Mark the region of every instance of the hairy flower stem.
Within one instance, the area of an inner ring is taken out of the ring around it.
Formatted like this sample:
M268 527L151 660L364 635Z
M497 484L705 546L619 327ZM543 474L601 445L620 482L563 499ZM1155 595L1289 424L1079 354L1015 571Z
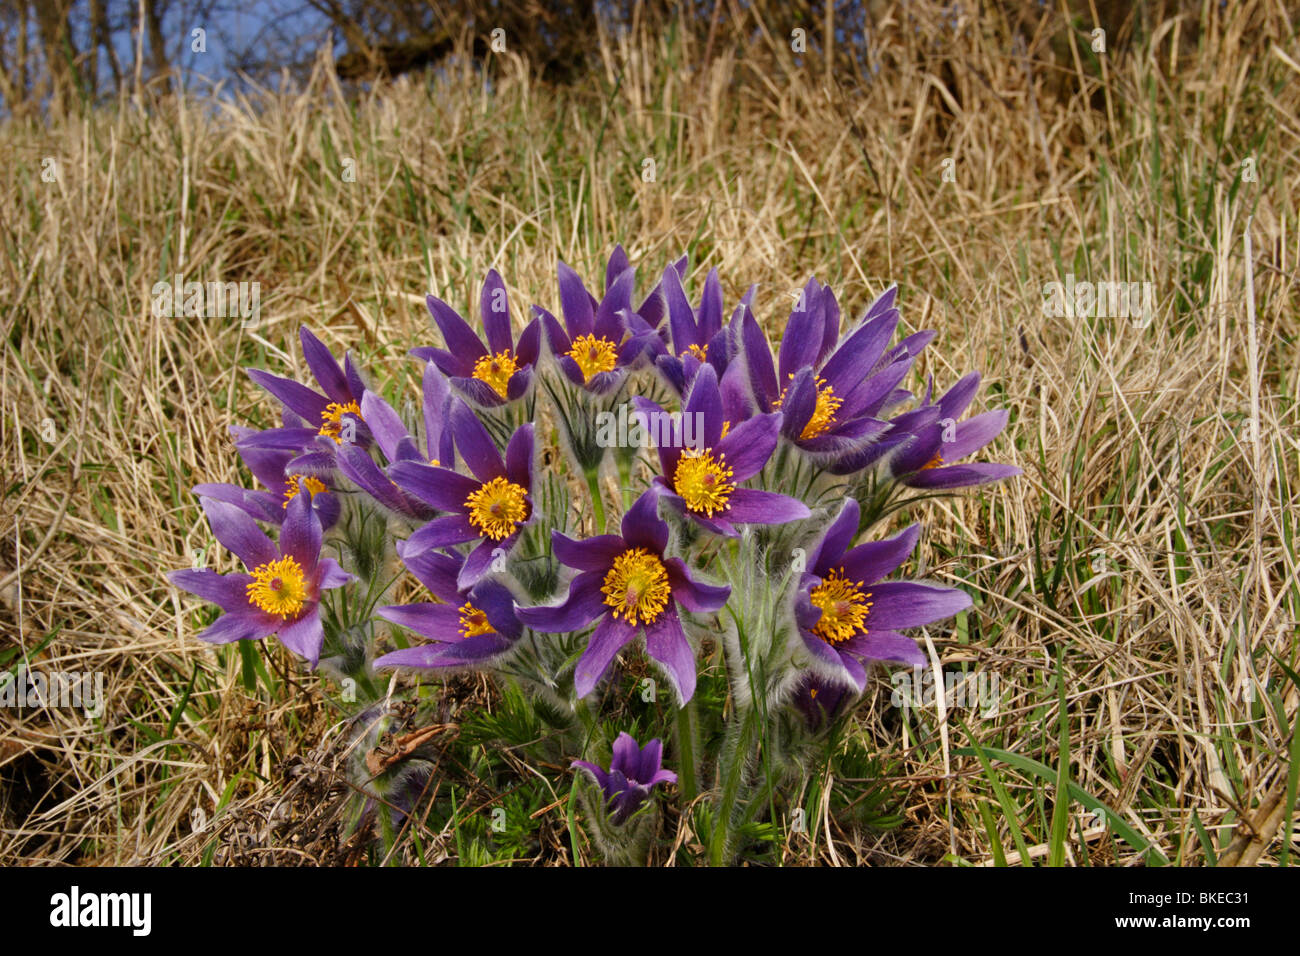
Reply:
M599 478L599 466L586 470L585 476L590 496L592 500L595 522L594 533L598 535L606 532L606 519L603 498L600 487Z
M710 863L714 866L726 866L731 862L734 824L737 816L737 805L750 752L755 743L755 732L757 728L757 710L752 706L737 711L739 726L733 733L729 734L720 758L720 766L722 777L722 791L718 806L714 831L709 846Z
M695 752L697 718L696 709L696 700L693 696L678 712L675 727L677 734L679 769L679 786L684 804L689 807L698 795Z

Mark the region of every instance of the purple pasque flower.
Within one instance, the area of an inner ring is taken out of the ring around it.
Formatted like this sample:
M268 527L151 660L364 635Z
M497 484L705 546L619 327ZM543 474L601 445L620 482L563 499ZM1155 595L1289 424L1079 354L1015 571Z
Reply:
M877 417L910 395L898 387L931 333L919 333L886 352L900 317L893 305L896 289L892 286L871 305L862 319L841 339L839 306L832 290L810 278L792 312L781 341L775 367L768 342L752 313L747 309L741 324L741 341L754 402L761 413L780 408L784 413L782 434L801 449L821 459L835 460L865 449L889 431L889 423Z
M725 404L713 367L706 362L696 373L680 416L671 416L653 401L638 397L633 402L645 428L657 438L661 474L653 480L664 489L664 499L686 517L716 535L737 536L735 524L781 524L809 517L811 512L802 502L780 493L741 487L742 483L763 469L777 445L782 413L760 414L733 425L726 417Z
M737 350L736 333L738 326L736 319L751 303L756 287L751 287L734 314L732 322L724 327L722 322L723 304L722 288L715 268L707 276L698 308L692 308L684 290L676 267L671 266L665 270L662 282L669 320L669 347L655 358L656 366L678 395L684 394L702 363L710 363L721 380Z
M311 504L311 491L303 490L290 501L281 529L278 545L272 542L248 514L235 505L207 497L201 503L216 539L241 559L250 572L221 575L212 569L170 571L166 578L173 584L220 606L224 613L198 637L208 643L227 643L239 640L259 640L276 633L281 642L316 667L324 638L319 612L321 591L341 586L354 579L331 558L321 558L322 530L320 519Z
M980 373L972 372L962 378L931 406L928 391L922 410L930 412L926 419L906 428L912 440L888 461L891 475L902 484L919 489L948 489L978 485L1022 474L1020 467L984 462L952 464L979 451L1002 432L1010 415L1005 409L983 413L963 421L957 421L973 400L980 380Z
M444 301L430 294L426 299L429 310L443 337L446 348L420 347L411 350L411 354L435 364L456 388L480 406L495 407L520 398L528 391L539 354L541 327L537 317L528 323L516 342L513 335L505 284L495 269L490 269L484 281L480 297L480 310L486 338L486 344L463 317Z
M843 684L824 680L811 670L804 673L795 688L791 702L804 716L808 730L815 732L840 715L843 705L849 697L849 691Z
M581 572L570 582L568 596L560 605L518 608L519 619L534 630L553 633L573 632L598 621L575 670L575 693L584 698L595 688L620 650L644 632L646 653L661 665L683 704L693 696L696 683L695 653L682 627L678 606L699 614L715 611L725 604L731 588L697 582L680 558L664 558L669 536L668 525L656 514L660 489L653 486L639 497L622 517L621 535L607 534L576 541L556 531L552 533L552 550L560 562Z
M439 602L384 606L377 609L378 614L388 620L419 633L434 643L399 650L383 655L374 662L375 668L404 667L434 669L478 666L510 650L522 634L522 628L515 613L513 594L502 583L487 579L468 589L459 587L457 581L464 563L464 557L411 547L408 542L399 542L397 549L404 564Z
M665 301L662 284L656 284L633 313L636 318L645 323L646 327L657 329L662 321L665 309ZM608 294L618 278L631 267L625 249L620 244L615 247L607 261L605 273L605 292ZM688 266L688 257L684 254L670 266L677 272L679 278L684 277ZM594 309L598 306L598 302L593 295L591 300Z
M676 773L662 769L662 743L658 738L650 740L643 749L627 732L620 732L613 746L609 772L589 761L574 760L571 767L583 769L602 791L612 823L619 825L625 822L639 807L645 803L656 786L677 782Z
M657 286L640 308L649 312L650 317L631 308L636 271L626 265L626 257L620 246L611 257L606 274L606 292L599 301L588 291L577 273L563 262L558 264L558 277L564 325L543 307L533 306L541 322L550 349L564 375L573 383L595 394L605 394L621 384L628 369L638 365L663 345L655 329L662 317L662 294Z
M362 398L361 407L380 452L389 464L407 460L454 469L456 459L452 432L447 425L455 399L446 378L432 363L425 363L422 382L423 442L412 437L396 411L374 391L368 391ZM342 445L336 451L337 467L342 473L380 505L406 517L427 520L435 516L437 511L393 482L371 455L370 451L357 445Z
M923 667L926 659L916 643L898 631L949 617L971 606L971 598L961 590L909 581L882 581L912 553L919 536L919 525L913 525L892 538L848 548L859 529L859 505L854 499L846 499L839 513L813 547L808 557L809 569L802 575L795 600L795 619L815 670L823 678L862 690L866 685L865 660L889 660Z
M480 542L469 554L457 577L460 589L474 586L489 570L495 550L508 551L518 538L522 527L533 517L532 489L534 456L534 424L524 423L511 435L504 459L484 426L464 402L456 399L451 406L449 424L456 448L474 477L464 476L449 468L407 459L393 463L387 473L400 488L441 512L450 512L428 522L408 538L408 550L440 549L475 540Z
M328 530L337 522L340 511L339 501L327 481L312 474L291 472L287 467L295 457L294 451L240 445L238 441L257 433L252 429L232 425L230 430L236 441L236 450L252 474L267 490L248 489L228 483L202 483L191 489L195 495L233 504L257 520L277 525L283 524L290 501L303 489L310 490L313 508L319 516L324 530Z
M370 435L361 414L360 403L367 389L349 353L341 367L324 344L304 325L299 334L305 359L321 391L316 391L291 379L273 375L261 369L251 368L245 370L253 381L268 391L301 421L299 425L269 430L247 438L246 443L268 447L307 449L316 444L318 436L325 442L324 449L350 441L368 445Z

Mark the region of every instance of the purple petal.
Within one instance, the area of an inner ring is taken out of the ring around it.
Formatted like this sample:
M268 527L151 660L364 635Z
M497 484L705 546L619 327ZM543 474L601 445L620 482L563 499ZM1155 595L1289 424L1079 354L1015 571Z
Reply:
M854 499L846 498L838 514L814 546L808 560L808 566L814 574L824 577L831 569L839 566L842 556L859 530L860 508Z
M317 606L294 621L280 628L277 635L281 643L309 661L313 669L317 666L324 638L324 633Z
M506 474L501 455L487 430L466 404L462 401L455 401L452 407L450 419L458 451L475 477L485 483Z
M250 516L234 505L209 499L202 499L201 503L213 533L219 542L243 561L246 567L251 570L261 565L279 558L280 552Z
M280 535L280 550L282 554L295 560L302 569L308 580L314 580L322 542L322 529L320 521L310 503L311 492L304 489L289 502Z
M623 516L621 527L623 537L629 548L645 548L655 555L661 555L668 542L669 530L667 525L658 515L658 501L661 491L659 486L653 485L638 498Z
M822 343L824 313L821 307L821 293L815 279L810 279L803 291L801 301L791 313L779 346L778 361L778 376L780 380L785 380L805 367L813 367ZM799 309L801 303L805 308Z
M776 447L781 426L781 412L776 412L763 415L759 415L739 423L734 423L726 436L719 441L715 449L717 453L725 456L727 464L733 469L733 481L740 482L754 475L764 467Z
M841 646L847 651L859 657L875 660L894 661L905 663L915 667L924 667L928 659L914 640L893 631L871 629L869 633L856 635Z
M673 599L692 613L709 613L720 609L726 602L730 594L730 586L716 586L697 581L680 558L669 558L664 563L669 579Z
M563 316L569 335L575 338L593 333L594 315L590 296L578 275L566 263L560 262L558 266L558 278Z
M424 550L431 548L442 548L478 539L479 535L477 531L470 523L467 514L454 514L435 518L413 533L407 540L408 549Z
M580 540L572 539L557 531L553 531L551 541L554 556L563 564L582 571L598 571L603 573L609 570L615 558L628 548L622 537L610 534L600 535Z
M561 604L554 606L520 607L516 613L521 621L534 630L551 633L566 633L582 628L607 609L601 589L604 577L604 571L591 571L580 574L571 581L567 598Z
M511 436L506 450L505 475L508 480L527 489L531 489L534 457L534 425L530 422L522 425Z
M431 363L426 363L422 376L423 410L427 458L438 460L443 467L454 468L456 459L452 432L446 426L450 413L452 397L447 378Z
M631 779L640 781L640 749L635 739L625 732L620 732L612 746L610 768L618 770Z
M403 439L409 439L409 434L399 415L391 406L375 392L369 391L363 395L360 403L361 413L381 450L390 463L402 457L398 452L398 448Z
M329 350L306 326L301 326L299 333L300 341L306 361L314 377L331 401L341 404L346 404L354 399L342 369Z
M513 341L507 295L503 280L495 269L489 269L483 284L480 297L480 311L490 350L494 353L513 351Z
M525 327L519 338L516 350L516 360L520 363L526 365L535 365L539 356L542 329L540 319L535 316Z
M170 572L166 576L170 583L222 608L226 612L248 611L250 605L246 588L253 580L251 575L238 573L223 575L210 568L198 569L184 569Z
M769 344L751 311L746 309L742 320L741 329L742 344L752 390L760 410L766 412L771 410L771 405L779 396L779 389Z
M485 537L468 555L458 574L457 587L461 590L466 590L475 586L487 574L498 552L507 553L517 538L517 533L498 542Z
M343 586L358 579L353 575L347 572L332 558L322 558L317 566L318 586L321 591Z
M696 667L694 651L684 632L675 606L671 601L656 620L645 627L646 653L661 664L674 688L680 703L684 705L693 695L696 685Z
M608 669L610 664L620 651L637 636L639 630L611 614L605 614L591 636L586 649L577 663L574 677L576 695L580 698L589 695Z
M758 523L771 525L782 524L810 517L811 513L806 505L794 498L775 492L741 488L732 493L727 510L722 512L722 517L733 524L747 524Z
M427 306L446 343L448 352L460 364L469 363L470 369L476 360L485 356L487 351L479 337L464 319L444 301L430 294L426 299Z
M450 642L460 639L460 613L458 604L448 603L439 604L427 603L405 605L392 605L379 607L375 611L383 618L435 641Z
M978 452L998 436L1005 427L1009 417L1008 411L1004 409L980 414L955 425L953 441L945 443L940 452L946 461L953 462Z
M899 313L895 309L854 332L831 356L821 370L821 374L838 395L846 395L860 381L863 372L872 369L883 354L899 320Z
M322 415L330 401L312 390L290 379L279 377L256 368L249 368L245 370L253 381L262 387L307 422L318 427L322 421Z
M683 416L690 416L690 426L696 436L700 435L699 423L703 425L702 446L711 449L720 442L723 420L723 408L715 370L706 363L699 368L691 385L683 410Z
M413 461L399 461L390 466L388 474L399 486L433 507L443 511L460 512L465 510L467 499L481 487L480 482L444 467L420 464Z
M914 550L920 534L920 524L914 524L892 538L865 543L845 553L840 565L846 578L863 585L872 585L894 571Z
M1019 467L989 463L972 463L948 467L939 467L922 471L902 479L903 483L911 487L934 489L946 489L979 485L1017 476L1023 473Z
M412 545L409 540L397 542L396 549L406 568L433 594L447 604L459 604L461 599L456 582L464 558L453 556L429 549L422 550Z
M960 590L905 581L891 581L874 584L869 591L873 604L866 621L868 630L880 629L895 630L927 624L948 618L970 607L972 602L969 594Z
M262 639L275 632L279 622L279 618L258 612L249 611L224 614L211 625L198 635L198 639L207 643L222 644L242 640L255 640Z
M269 492L246 489L235 485L204 483L191 488L193 494L234 505L257 520L275 524L281 523L284 515L283 501Z
M977 372L972 372L964 376L947 391L939 400L938 404L941 411L941 417L955 419L959 418L970 404L978 390L981 375Z

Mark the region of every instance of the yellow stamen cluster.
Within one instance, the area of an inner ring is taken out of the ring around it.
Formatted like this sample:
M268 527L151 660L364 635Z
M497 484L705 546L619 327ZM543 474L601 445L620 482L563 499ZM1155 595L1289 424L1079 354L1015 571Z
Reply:
M304 488L311 492L313 496L322 493L327 490L323 482L313 476L293 475L287 479L284 495L283 507L287 509L289 502Z
M290 618L300 612L307 598L307 586L303 569L294 558L286 556L277 560L261 564L251 572L254 580L247 585L246 592L251 603L267 613Z
M810 596L812 604L822 610L822 615L813 628L814 633L831 645L846 641L859 632L867 633L863 625L874 602L870 601L871 593L863 594L861 590L862 582L854 583L844 578L841 570L832 570L822 582L812 589Z
M584 376L584 381L588 381L596 373L614 371L617 361L617 345L606 338L590 335L583 335L573 340L572 347L567 354L576 362Z
M941 454L937 453L926 463L922 466L921 470L927 470L943 466L945 463L944 459Z
M342 425L342 415L351 414L360 420L361 418L359 406L354 400L345 404L331 403L322 411L322 422L318 434L332 438L338 444L342 444L343 440L340 436Z
M720 454L716 460L710 450L700 452L686 451L679 459L674 475L674 489L685 501L689 509L695 512L702 512L711 518L715 512L726 510L735 487L730 481L734 471L725 463L725 456Z
M527 492L524 488L501 477L497 477L483 484L467 498L465 503L470 523L475 526L484 537L497 541L507 538L514 532L516 525L528 518Z
M651 624L660 616L667 604L671 593L667 572L660 558L643 548L636 548L625 551L615 558L611 568L605 575L602 592L605 596L604 603L612 608L613 617L623 617L630 625Z
M514 373L518 370L518 366L510 351L506 350L495 354L485 355L476 362L472 374L474 378L485 382L504 400L507 396L508 384Z
M816 405L812 416L801 431L800 438L806 440L822 434L831 427L836 413L843 403L843 399L836 396L832 387L822 378L818 378L816 382L817 392ZM782 391L780 398L774 403L774 407L781 407L788 389Z
M681 354L683 358L687 353L695 356L699 361L703 362L707 360L708 343L704 345L691 344L686 351Z
M460 607L459 628L462 637L467 638L493 632L493 628L488 621L486 613L469 602Z

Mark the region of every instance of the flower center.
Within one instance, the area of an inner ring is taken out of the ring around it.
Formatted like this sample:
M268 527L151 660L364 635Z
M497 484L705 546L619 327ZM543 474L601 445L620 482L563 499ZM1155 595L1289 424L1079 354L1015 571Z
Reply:
M944 459L941 454L937 453L926 463L922 466L921 470L927 470L943 466L945 463Z
M701 345L693 344L689 346L687 350L680 355L683 357L687 354L695 356L699 361L703 362L707 360L707 356L708 344Z
M861 581L857 585L843 577L842 570L833 570L811 592L810 597L813 604L822 610L822 615L813 628L814 633L831 645L846 641L860 631L865 634L866 630L863 626L873 602L869 600L871 593L861 593Z
M504 400L507 396L507 389L510 379L519 367L510 352L506 350L492 355L485 355L477 361L472 373L473 377L486 383Z
M460 616L459 620L461 637L468 638L493 632L493 628L489 622L485 613L470 603L466 603L459 608Z
M524 521L528 516L527 492L524 488L501 477L497 477L481 485L479 489L469 495L465 502L470 523L479 529L482 535L495 541L503 540L513 533L516 525Z
M594 374L613 371L617 361L617 346L608 339L588 334L574 339L571 350L567 354L576 362L583 373L585 381L589 380Z
M622 616L629 624L649 624L656 620L667 605L671 592L667 572L660 558L643 548L625 550L615 560L605 576L602 591L605 596L604 603L612 608L612 613L615 618Z
M246 592L251 604L270 614L286 617L294 616L301 610L307 597L307 587L303 569L293 557L285 556L277 560L261 564L251 572L254 580L247 585Z
M818 378L816 382L817 392L816 405L812 416L801 431L800 440L806 440L817 436L828 430L833 422L835 414L843 403L843 399L836 396L832 386L828 385L823 378ZM779 399L774 403L774 407L780 407L785 399L787 390L783 390Z
M293 475L287 479L284 494L284 501L282 507L287 508L290 501L304 488L311 492L313 496L322 493L327 490L323 482L313 476Z
M674 476L674 488L693 512L704 512L710 519L716 511L723 511L729 507L729 499L736 486L729 481L734 471L726 464L724 454L715 460L710 450L699 452L686 451L679 459Z
M318 434L332 438L338 444L343 444L343 439L340 435L342 428L342 415L350 414L361 420L360 410L357 402L351 401L346 404L330 403L322 412L322 422Z

